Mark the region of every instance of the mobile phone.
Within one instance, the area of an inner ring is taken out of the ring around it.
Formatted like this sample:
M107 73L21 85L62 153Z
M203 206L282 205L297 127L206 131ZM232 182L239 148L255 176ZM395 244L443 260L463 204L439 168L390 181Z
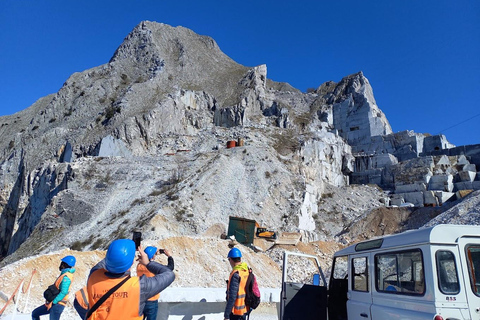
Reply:
M141 243L142 233L140 232L135 231L134 230L132 239L135 243L136 250L137 249L138 249Z
M161 254L164 254L165 252L165 250L163 249L159 249L159 253Z

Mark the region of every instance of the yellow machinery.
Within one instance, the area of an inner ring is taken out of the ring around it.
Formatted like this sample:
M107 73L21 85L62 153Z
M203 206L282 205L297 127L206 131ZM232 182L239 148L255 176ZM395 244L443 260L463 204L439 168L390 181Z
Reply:
M271 239L276 239L277 237L277 236L276 232L269 230L268 231L266 227L262 227L256 222L255 221L256 231L256 236L260 238Z

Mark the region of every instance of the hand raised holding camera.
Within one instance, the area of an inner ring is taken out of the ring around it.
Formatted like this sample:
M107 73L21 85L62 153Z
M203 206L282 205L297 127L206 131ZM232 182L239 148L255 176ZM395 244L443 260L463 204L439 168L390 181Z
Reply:
M160 249L159 252L160 254L164 254L168 257L172 256L171 255L170 251L167 249Z

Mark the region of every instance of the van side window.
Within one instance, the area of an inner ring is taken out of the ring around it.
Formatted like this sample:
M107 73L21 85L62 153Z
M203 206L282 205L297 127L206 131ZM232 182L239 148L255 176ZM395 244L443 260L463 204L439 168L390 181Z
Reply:
M454 254L450 251L443 251L440 250L436 252L437 275L439 288L442 293L451 295L452 294L458 294L460 290L459 285L458 275L456 266Z
M425 291L423 259L421 251L420 249L404 251L383 253L375 255L375 268L376 272L375 276L376 290L380 292L396 294L423 295Z
M368 278L367 257L352 258L352 290L359 291L368 292Z
M480 246L476 245L470 245L466 247L467 259L471 285L473 292L478 296L480 296Z
M346 256L339 256L341 257L336 257L335 260L333 272L333 278L336 279L347 279L348 271L348 257Z

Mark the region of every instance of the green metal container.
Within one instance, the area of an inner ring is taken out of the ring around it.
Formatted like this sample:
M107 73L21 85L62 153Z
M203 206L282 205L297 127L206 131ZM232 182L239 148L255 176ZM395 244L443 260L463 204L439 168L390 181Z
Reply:
M255 228L255 220L248 219L236 217L229 217L228 236L235 236L236 241L242 244L247 245L252 245L254 240Z

